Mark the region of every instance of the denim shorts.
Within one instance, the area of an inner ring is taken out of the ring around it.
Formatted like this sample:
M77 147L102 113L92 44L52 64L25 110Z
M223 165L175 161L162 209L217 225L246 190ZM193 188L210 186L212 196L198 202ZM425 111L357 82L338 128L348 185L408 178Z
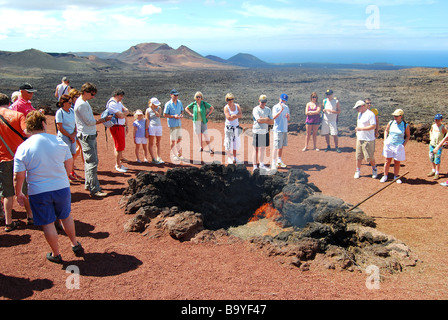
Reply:
M47 225L52 223L56 221L56 219L65 219L69 217L71 210L71 195L70 188L65 188L60 190L45 192L33 195L29 195L29 199L30 205L33 215L34 225Z

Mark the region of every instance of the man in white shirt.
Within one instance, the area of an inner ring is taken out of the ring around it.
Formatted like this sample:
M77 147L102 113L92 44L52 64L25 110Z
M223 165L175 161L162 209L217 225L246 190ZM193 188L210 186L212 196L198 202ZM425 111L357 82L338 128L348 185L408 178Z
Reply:
M125 135L126 137L128 126L127 128L126 118L130 111L123 105L122 101L125 95L124 90L118 89L114 91L113 95L108 102L106 106L107 110L109 110L109 114L114 114L117 119L117 124L116 124L110 128L110 131L114 141L115 147L115 156L116 162L115 167L116 171L124 173L129 169L122 165L123 152L125 148Z
M321 133L325 138L327 144L327 148L323 151L330 151L330 135L333 136L335 146L335 150L339 153L342 151L338 148L338 129L337 124L338 120L338 116L341 112L339 101L333 96L333 91L330 89L326 91L326 97L323 101L323 106L322 110L323 112L323 116L321 126Z
M357 122L357 126L355 129L357 138L356 145L356 169L354 177L356 179L360 178L360 169L362 162L363 158L368 162L369 162L372 168L372 178L377 179L377 169L374 157L375 149L375 139L376 117L374 113L368 109L364 101L360 100L355 103L354 109L358 110Z
M55 96L58 100L59 101L62 95L66 94L68 95L71 88L69 84L69 80L67 77L63 77L62 80L62 81L56 88L55 92Z
M266 107L267 101L266 95L261 95L259 98L259 105L253 108L253 121L254 121L252 130L253 134L253 146L254 150L253 157L253 170L256 170L258 168L257 163L259 157L260 161L260 170L266 169L264 162L266 147L269 147L269 125L273 124L272 114L270 108Z
M275 170L279 166L286 169L286 164L283 163L282 158L282 154L283 148L288 145L288 123L290 119L290 113L289 108L286 104L288 100L288 95L282 93L279 100L279 103L272 107L272 111L274 123L273 127L274 137L274 144L272 160L271 166L271 170Z

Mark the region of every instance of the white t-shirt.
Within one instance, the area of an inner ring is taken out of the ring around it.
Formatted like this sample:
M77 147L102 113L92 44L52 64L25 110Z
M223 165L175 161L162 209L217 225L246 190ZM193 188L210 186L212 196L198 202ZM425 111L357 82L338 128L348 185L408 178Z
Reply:
M20 172L27 171L26 180L28 184L28 195L34 195L46 192L59 190L70 187L70 185L65 167L64 162L73 157L67 145L57 136L45 133L39 133L31 136L19 146L16 152L14 160L14 172Z
M338 100L336 99L329 100L327 97L325 100L324 98L324 110L326 109L328 110L337 111L337 106ZM324 112L323 115L323 119L328 121L329 122L336 122L338 117L338 114Z
M367 109L364 113L358 113L357 126L357 127L362 128L364 128L372 125L376 126L376 119L375 114L371 111ZM372 130L366 131L357 131L356 134L358 140L367 141L371 141L375 140L375 126Z
M112 97L108 102L106 107L110 112L114 114L118 112L123 112L124 105L120 102L115 101ZM124 118L117 118L118 122L116 123L119 125L125 125L126 123L126 119Z
M266 107L262 108L260 106L256 106L253 110L253 121L254 119L253 128L253 133L260 134L264 134L268 133L269 124L265 123L260 123L257 121L261 118L268 118L272 119L272 116L270 108Z

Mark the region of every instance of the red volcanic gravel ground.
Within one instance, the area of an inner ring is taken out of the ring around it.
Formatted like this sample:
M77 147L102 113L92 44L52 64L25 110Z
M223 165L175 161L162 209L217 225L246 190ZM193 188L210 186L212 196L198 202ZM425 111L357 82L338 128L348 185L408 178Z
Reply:
M442 157L442 179L436 182L425 176L430 169L427 145L411 141L406 148L408 160L403 163L402 173L409 171L402 185L394 184L364 203L359 207L376 220L378 230L394 236L408 245L419 258L418 265L395 274L383 274L379 290L369 290L366 286L367 273L331 270L312 267L306 272L256 250L250 243L242 241L223 241L217 244L205 243L179 242L167 236L152 238L135 233L124 233L123 226L130 217L123 214L118 203L129 179L142 170L161 172L176 166L169 162L168 130L163 119L162 156L167 163L163 166L136 163L131 131L127 136L127 147L124 154L130 171L125 174L115 172L114 167L112 138L106 143L103 125L98 125L99 177L103 190L110 195L103 199L92 199L81 184L72 184L72 209L79 239L85 249L85 257L75 257L71 251L68 238L61 232L60 237L61 252L66 263L62 266L48 262L44 256L50 250L39 228L25 225L26 217L23 209L15 204L14 218L22 221L21 228L10 233L0 232L0 299L60 300L229 300L234 300L385 299L446 299L448 295L448 256L446 252L448 215L441 200L448 191L438 184L448 178L446 164L447 154ZM289 145L284 152L283 159L289 168L301 168L310 175L309 179L326 194L338 197L351 204L357 204L384 186L370 177L370 167L363 165L361 179L354 180L354 138L340 137L342 153L309 151L302 152L305 136L301 134L289 134ZM75 266L80 272L79 289L67 289L67 279L72 275L66 269ZM215 151L212 160L225 161L221 139L214 140ZM381 167L385 160L381 155L382 140L377 140L377 161ZM223 129L223 123L210 123L209 127L217 136ZM245 146L240 153L248 162L248 148L251 138L246 138ZM84 176L82 160L80 156L75 163L79 174ZM192 122L184 118L183 127L191 134ZM325 148L324 138L318 137L318 148ZM186 139L185 151L194 139ZM48 116L48 123L53 124L53 117Z

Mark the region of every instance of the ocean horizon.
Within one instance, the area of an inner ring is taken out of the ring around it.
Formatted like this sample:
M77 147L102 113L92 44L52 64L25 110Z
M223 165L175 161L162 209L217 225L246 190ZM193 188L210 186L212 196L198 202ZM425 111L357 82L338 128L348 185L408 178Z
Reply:
M309 51L287 52L264 52L248 53L255 56L261 60L270 63L320 63L343 64L369 64L382 63L391 64L397 66L424 67L432 67L441 68L448 67L448 51L385 51L366 51L342 50L340 51ZM225 59L231 58L229 56Z

